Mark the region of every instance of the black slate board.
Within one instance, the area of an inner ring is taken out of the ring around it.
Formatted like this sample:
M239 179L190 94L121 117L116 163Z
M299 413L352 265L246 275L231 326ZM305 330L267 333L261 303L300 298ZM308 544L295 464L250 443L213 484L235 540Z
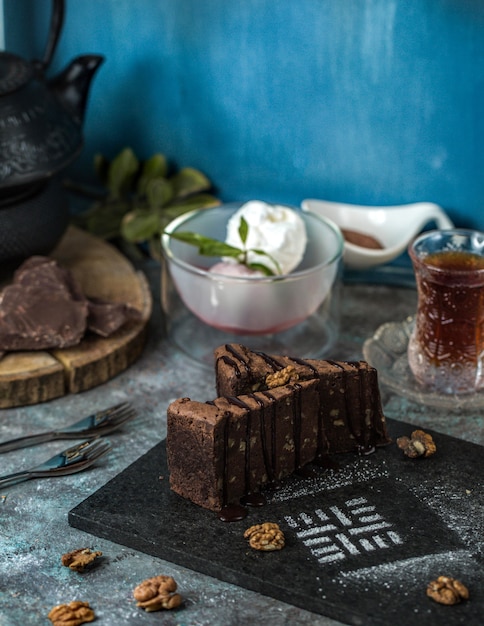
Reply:
M338 457L339 469L321 472L314 478L291 477L279 491L269 494L267 506L250 510L247 519L234 523L222 523L215 514L195 506L170 491L166 461L165 441L159 444L69 513L69 524L86 532L320 614L351 624L404 624L421 622L427 625L481 624L484 611L484 499L482 480L483 447L433 432L438 452L428 459L410 460L393 443L369 456L342 455ZM286 546L282 551L265 553L252 550L243 537L243 531L251 525L265 521L278 522L286 535ZM425 596L426 585L440 575L448 575L459 579L470 588L470 601L451 607L439 605ZM389 420L391 436L409 435L415 427Z

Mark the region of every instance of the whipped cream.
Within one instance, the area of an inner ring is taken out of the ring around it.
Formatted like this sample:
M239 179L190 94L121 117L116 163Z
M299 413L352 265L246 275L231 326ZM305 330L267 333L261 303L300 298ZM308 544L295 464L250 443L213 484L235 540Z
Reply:
M226 243L239 248L263 250L278 262L279 269L270 257L252 252L248 254L248 263L261 263L268 267L276 274L287 274L296 268L302 260L307 242L307 236L304 222L297 212L287 207L279 205L274 205L259 201L250 201L241 206L239 210L229 219L227 227ZM242 216L248 224L248 234L245 244L240 240L239 231ZM230 262L229 258L224 260Z

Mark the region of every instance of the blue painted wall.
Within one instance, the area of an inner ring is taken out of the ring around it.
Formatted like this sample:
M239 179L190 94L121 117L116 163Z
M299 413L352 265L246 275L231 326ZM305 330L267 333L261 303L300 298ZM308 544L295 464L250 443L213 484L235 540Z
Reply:
M211 178L223 200L263 199L299 203L305 196L367 204L396 204L430 199L442 205L458 225L484 228L484 2L480 0L120 0L67 0L66 22L51 69L60 69L74 56L88 52L105 54L107 60L94 79L85 126L85 149L72 170L78 179L91 178L93 153L100 151L111 157L124 146L131 145L142 158L161 150L176 164L199 167ZM50 7L50 0L5 0L6 49L42 56Z

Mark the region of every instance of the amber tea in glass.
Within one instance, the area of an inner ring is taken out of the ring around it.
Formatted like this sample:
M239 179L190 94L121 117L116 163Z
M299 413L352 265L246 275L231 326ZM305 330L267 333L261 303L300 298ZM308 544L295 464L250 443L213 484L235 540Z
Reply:
M476 392L484 387L484 233L466 230L443 230L424 233L410 245L409 252L415 272L418 295L418 304L414 328L409 341L408 352L409 365L416 379L422 384L436 392L447 394L460 394Z

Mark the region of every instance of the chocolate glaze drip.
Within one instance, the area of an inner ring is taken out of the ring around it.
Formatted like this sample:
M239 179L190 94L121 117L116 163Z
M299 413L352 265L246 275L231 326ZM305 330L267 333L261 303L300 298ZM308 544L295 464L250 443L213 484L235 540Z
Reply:
M236 396L227 396L226 399L229 403L239 407L240 408L245 409L249 411L250 409L249 405L248 405Z
M369 373L367 369L363 369L360 365L360 393L363 421L366 417L366 412L372 410L372 406L368 404L369 400L367 395L368 391L368 379ZM357 451L361 455L367 455L372 454L375 450L376 434L374 430L369 430L363 427L363 445L358 445ZM372 422L375 422L375 416L373 413L372 418Z
M251 371L249 365L244 358L242 354L240 354L231 344L226 344L225 349L240 363L244 366L247 374L250 379L251 376ZM236 376L239 377L241 376L241 372L239 366L232 360L232 365L236 371ZM228 358L230 361L230 357L225 357Z
M222 355L218 356L215 365L216 370L220 361L221 361L227 365L232 369L234 373L236 378L240 380L242 377L242 372L240 366L241 365L245 368L248 378L251 379L252 375L249 367L242 354L239 353L233 346L229 344L225 344L225 350L231 354L234 358L226 355ZM221 396L218 384L217 386L217 391Z
M365 444L365 446L359 446L357 447L357 451L360 456L367 456L373 454L376 450L375 446L368 443L369 444Z
M295 464L295 473L299 476L305 478L309 478L317 476L319 472L313 467L306 465L302 466L300 459L300 447L301 429L301 421L302 417L301 408L301 386L297 384L293 385L300 392L295 395L295 402L293 406L294 414L294 440L296 445ZM323 434L324 431L321 416L318 422L318 428L317 449L316 456L312 463L320 468L329 469L337 469L339 466L331 460L325 449ZM309 366L317 375L317 370L310 364L305 362L301 359L296 360L301 365ZM322 391L320 386L319 390L320 398Z
M345 369L343 365L339 362L331 360L327 360L327 362L339 368L344 371L345 371ZM360 363L359 361L345 361L344 363L351 366L355 367L359 367Z
M359 410L358 415L355 411L351 411L351 408L348 404L348 400L349 394L345 394L346 405L345 418L346 424L355 439L358 448L364 445L364 442L361 437L361 430L359 420L362 406L361 403L361 372L358 370L358 391L360 411ZM343 378L345 385L345 390L347 387L348 371L344 369ZM358 365L355 363L348 363L351 365Z
M322 459L327 457L327 441L322 417L321 414L318 421L317 442L317 448L316 459ZM303 359L295 357L291 357L291 360L295 363L301 366L306 367L311 371L314 377L319 379L319 373L316 367L307 361ZM324 401L321 383L319 387L320 407L324 406ZM338 367L340 365L335 363ZM329 361L327 362L334 363Z
M222 497L223 509L227 506L228 498L228 470L227 453L228 449L229 427L230 417L227 415L225 420L223 432L223 437L224 441L223 450L222 473L223 473L222 490Z
M321 418L318 421L317 446L317 458L327 456L327 443L324 431L324 426ZM291 362L309 369L315 378L319 378L319 373L316 367L304 359L296 357L287 357ZM254 352L259 356L275 371L282 369L285 365L272 357L263 352ZM323 406L322 400L322 390L320 387L320 392L321 406ZM342 367L339 364L335 363L338 367ZM296 467L299 467L299 463L296 463Z
M229 505L227 492L229 476L227 459L229 430L229 419L226 423L224 433L224 452L223 507L219 514L219 518L223 521L236 521L244 518L247 514L246 506L255 507L266 505L266 497L261 492L252 492L250 486L250 471L251 467L250 448L250 442L252 426L252 410L250 406L238 397L227 395L226 400L233 405L246 410L247 414L245 437L245 459L244 476L246 493L240 501L240 505ZM256 401L260 409L260 432L264 462L269 484L275 486L276 432L275 434L276 422L275 399L269 392L263 392L265 397L269 400L272 440L271 442L272 454L269 453L266 431L267 407L261 397L254 394L248 394L249 397ZM295 423L298 421L296 416L300 413L300 408L294 407ZM300 423L295 428L300 430ZM301 394L296 394L297 398Z
M251 407L239 398L231 396L227 398L228 402L246 410L246 421L245 444L244 467L245 487L244 491L247 495L251 493L250 484L250 468L251 464L250 453L250 443L252 423L252 414Z
M336 367L344 372L345 370L343 366L339 363L335 361L331 360L327 360L328 363Z
M314 377L318 378L319 377L319 373L316 367L311 364L305 360L295 357L291 357L291 361L292 361L297 364L302 366L307 367L311 370L314 376Z
M233 369L235 374L236 378L241 379L242 373L238 363L243 365L248 375L250 376L250 371L249 367L244 358L233 346L229 344L225 344L225 350L231 354L235 358L233 359L226 355L222 355L217 358L216 363L216 368L219 361L223 361L227 365Z
M229 357L225 355L221 356L217 358L217 363L221 360L226 364L233 368L236 376L238 378L242 377L241 376L241 372L236 362L234 361Z
M359 455L367 455L372 454L375 450L374 444L370 440L371 434L366 428L362 428L362 422L364 423L367 406L365 392L366 377L367 371L362 368L361 363L354 364L358 365L359 373L359 388L360 410L360 420L358 424L357 451Z
M260 408L260 435L261 445L265 469L268 477L268 483L273 482L274 478L274 473L271 462L267 443L266 430L266 406L260 397L250 393L250 397L254 399L258 404ZM271 402L272 413L276 413L274 411L273 402Z
M232 505L223 507L218 514L219 520L226 522L232 522L239 521L245 518L248 513L247 508L241 505L234 504Z
M240 354L233 346L229 344L225 344L225 349L229 352L239 361L244 365L249 374L249 370L247 362L244 359L243 355Z
M263 352L257 351L253 352L261 357L273 370L273 371L277 371L281 369L283 369L284 365L273 357Z
M346 426L354 438L357 450L365 447L364 438L363 440L359 421L361 411L358 412L352 411L348 403L349 394L345 393L345 413L344 418ZM346 365L358 368L358 389L360 405L360 410L364 405L362 395L361 381L362 375L359 361L347 361ZM337 367L342 371L343 383L344 388L346 391L348 384L348 378L349 372L344 366L337 362L328 360L329 363Z
M275 397L268 391L262 391L261 393L270 400L271 414L270 418L271 446L271 462L267 464L266 468L267 474L268 472L269 483L274 484L276 481L276 477L275 473L276 467L276 425L277 423L276 416Z
M239 504L228 504L228 482L229 478L228 473L228 464L227 459L230 417L228 414L225 421L223 435L224 435L223 456L223 474L222 497L223 506L221 510L219 511L218 516L221 521L228 522L240 521L246 517L248 512L246 508ZM237 400L236 398L232 398L232 400ZM210 404L214 404L213 402L209 402Z
M295 452L294 462L295 470L300 469L301 464L300 459L301 422L301 392L302 388L300 384L296 383L291 385L295 391L292 401L293 419L293 436Z
M251 467L250 448L250 444L252 425L252 411L250 406L239 398L232 396L226 398L228 402L238 407L246 410L247 414L246 420L245 447L245 465L244 470L245 490L246 494L241 500L241 505L256 507L263 506L266 502L265 496L257 492L252 494L250 483L250 471ZM225 453L224 482L225 488L224 503L225 505L223 510L225 518L227 515L227 500L226 489L228 478L226 463L228 440L228 436L224 443ZM258 403L261 409L261 424L264 420L265 406L261 399L250 393L250 397L254 398ZM237 516L241 513L237 512ZM241 519L239 516L237 519Z
M248 494L241 499L241 504L246 506L253 507L261 507L265 505L267 501L265 495L259 492L255 492L257 493L252 493Z

